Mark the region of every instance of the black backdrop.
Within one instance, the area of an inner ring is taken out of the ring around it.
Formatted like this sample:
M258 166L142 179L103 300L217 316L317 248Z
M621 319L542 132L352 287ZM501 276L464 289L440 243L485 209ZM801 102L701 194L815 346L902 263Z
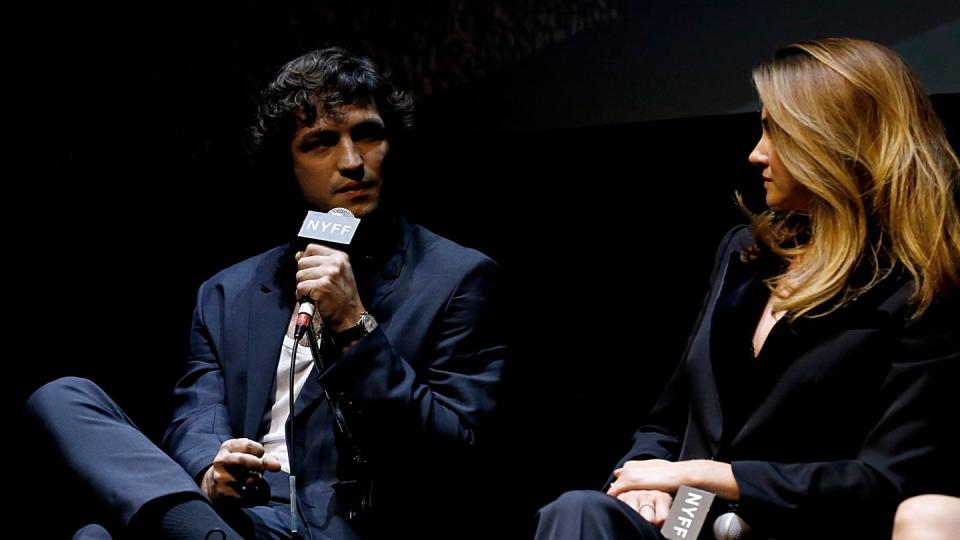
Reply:
M506 531L525 538L533 511L568 488L599 487L676 361L703 294L715 244L730 225L741 221L731 199L738 189L755 209L763 203L760 176L745 160L760 131L757 113L553 130L448 132L430 127L443 124L427 103L419 131L395 144L390 182L407 218L496 258L508 277L514 352L499 446L489 464L493 486L484 487L496 499L484 512L496 512ZM272 192L286 178L266 177L243 156L244 130L250 118L254 93L273 66L266 58L230 56L231 43L221 40L240 30L205 32L191 26L183 41L164 19L139 25L66 14L45 28L44 43L16 74L10 113L21 121L13 157L24 165L7 186L7 268L11 274L8 360L15 363L13 400L17 407L41 383L68 373L92 378L113 395L149 435L157 440L170 414L170 391L182 366L196 287L216 270L285 240L291 219ZM960 124L960 94L935 96L935 102L954 139ZM42 494L51 486L32 485Z

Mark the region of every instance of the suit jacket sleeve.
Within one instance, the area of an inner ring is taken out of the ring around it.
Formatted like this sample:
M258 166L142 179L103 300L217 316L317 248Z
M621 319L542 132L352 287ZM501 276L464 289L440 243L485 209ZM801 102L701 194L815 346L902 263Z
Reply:
M792 527L808 527L820 522L841 523L871 515L891 515L896 504L904 497L928 491L936 492L950 489L950 483L957 481L955 456L948 450L955 424L947 415L954 402L960 364L960 331L956 324L956 302L932 306L922 319L904 324L887 358L875 358L879 362L888 362L889 367L881 388L879 415L854 459L809 463L778 463L762 461L733 461L732 466L741 494L739 513L750 523L774 530L787 530ZM857 400L857 390L850 388L850 400Z
M224 380L214 343L218 343L212 333L220 330L219 318L222 311L215 307L222 305L221 289L208 283L201 286L192 323L186 371L174 390L175 410L174 417L163 438L163 447L196 481L213 461L222 442L232 438L225 400Z
M414 447L427 450L423 458L475 446L479 426L493 409L506 353L498 286L498 268L490 259L482 258L468 269L450 293L440 313L423 315L435 318L426 342L429 358L426 366L416 370L392 345L384 332L379 328L353 345L337 362L320 375L321 384L340 395L354 436L362 449L385 460Z

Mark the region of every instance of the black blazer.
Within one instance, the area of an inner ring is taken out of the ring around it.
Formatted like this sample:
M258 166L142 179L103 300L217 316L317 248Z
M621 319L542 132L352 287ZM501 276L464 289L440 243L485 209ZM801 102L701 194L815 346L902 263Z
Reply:
M867 293L827 317L777 321L756 360L747 351L764 302L749 301L763 278L740 260L741 250L753 243L748 227L738 226L726 234L716 255L710 288L680 364L644 426L638 429L633 446L622 461L657 458L670 460L713 459L731 463L741 494L737 511L760 535L778 538L889 538L895 506L904 496L927 491L956 491L957 483L956 455L947 449L954 428L947 415L957 409L951 395L960 380L960 329L957 298L938 299L920 320L909 320L912 283L904 273L887 277Z

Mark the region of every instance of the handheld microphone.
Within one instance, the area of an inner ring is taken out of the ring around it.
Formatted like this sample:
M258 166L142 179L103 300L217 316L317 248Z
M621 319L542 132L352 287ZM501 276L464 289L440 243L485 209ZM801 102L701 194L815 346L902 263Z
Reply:
M345 208L334 208L327 213L312 211L308 212L299 232L298 237L337 248L349 246L361 221ZM297 345L310 328L315 312L315 306L309 298L301 299L294 332L294 344L291 356L289 376L289 402L290 436L293 439L293 422L295 403L295 368ZM288 463L290 471L289 481L290 495L290 532L296 536L299 525L298 521L297 487L294 460L294 447L288 444ZM315 339L311 337L311 351L315 360L318 358Z
M331 210L327 213L312 211L307 213L298 235L299 237L335 247L348 246L352 241L360 222L360 218L355 218L350 210L338 207ZM299 341L312 321L315 313L315 307L311 299L301 299L294 334L294 340Z
M728 512L721 515L714 521L713 528L714 535L717 540L741 540L745 539L751 530L750 526L739 516L733 512Z
M680 486L674 498L673 504L661 530L661 535L670 540L692 540L697 538L703 526L715 497L714 493L686 486Z
M716 496L710 492L686 486L680 486L677 492L672 506L661 530L661 535L670 540L692 540L698 538L708 516L710 508ZM716 540L744 540L751 531L748 524L734 512L726 512L715 519L712 528Z

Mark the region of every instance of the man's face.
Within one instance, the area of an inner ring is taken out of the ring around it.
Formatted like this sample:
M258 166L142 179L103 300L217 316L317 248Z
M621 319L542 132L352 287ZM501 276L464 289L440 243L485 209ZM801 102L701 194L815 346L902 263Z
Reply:
M293 171L305 199L311 207L325 212L338 207L346 208L359 218L367 216L378 207L382 184L382 165L389 148L384 124L375 103L364 105L345 105L339 108L338 115L320 114L312 125L301 124L294 133L290 148L293 164Z

